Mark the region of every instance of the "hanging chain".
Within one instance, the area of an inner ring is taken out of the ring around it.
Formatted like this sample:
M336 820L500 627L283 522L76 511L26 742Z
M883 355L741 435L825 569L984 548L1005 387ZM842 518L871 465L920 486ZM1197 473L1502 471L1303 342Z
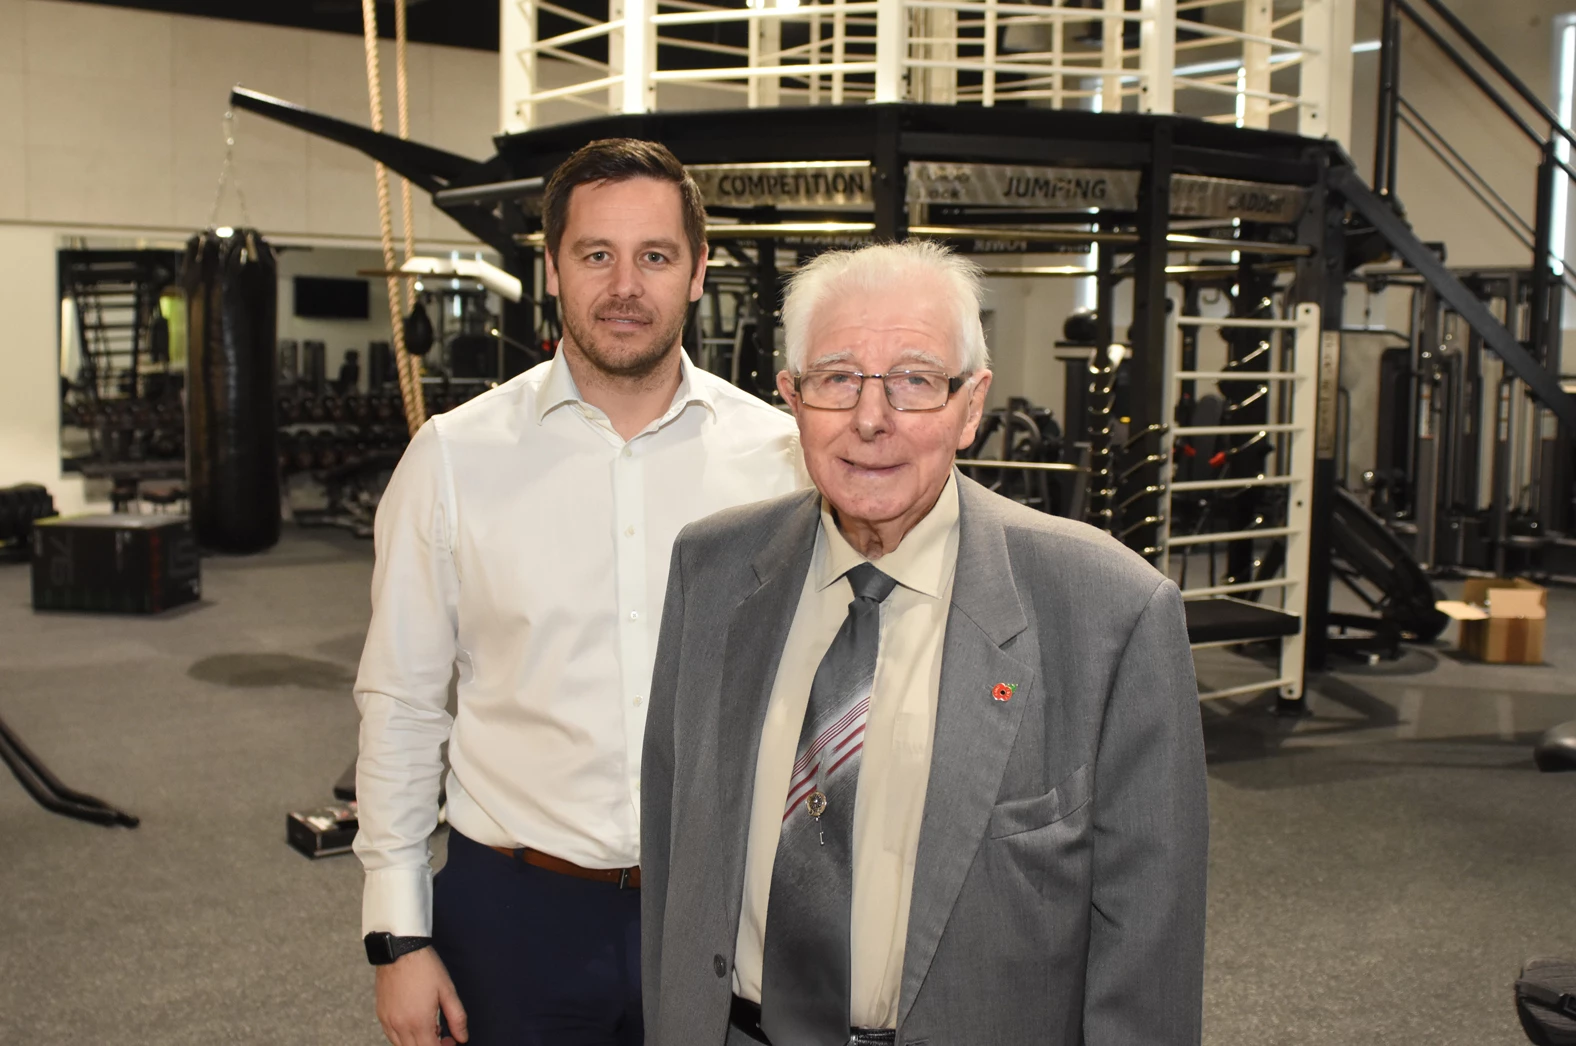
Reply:
M247 227L252 225L238 171L234 163L234 153L235 139L234 135L235 117L233 110L226 109L224 116L224 128L225 154L218 181L209 227L217 227L226 182L233 182L243 222Z

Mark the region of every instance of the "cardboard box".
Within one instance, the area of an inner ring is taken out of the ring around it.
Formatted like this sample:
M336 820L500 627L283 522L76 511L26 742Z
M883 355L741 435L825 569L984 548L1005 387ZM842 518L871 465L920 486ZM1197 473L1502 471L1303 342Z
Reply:
M128 613L157 613L201 598L200 555L189 521L181 515L90 515L42 520L33 528L32 603L36 610L69 610Z
M1466 580L1462 600L1436 602L1436 609L1461 623L1457 647L1469 657L1489 663L1522 664L1541 664L1543 660L1547 594L1544 588L1524 579L1475 578Z

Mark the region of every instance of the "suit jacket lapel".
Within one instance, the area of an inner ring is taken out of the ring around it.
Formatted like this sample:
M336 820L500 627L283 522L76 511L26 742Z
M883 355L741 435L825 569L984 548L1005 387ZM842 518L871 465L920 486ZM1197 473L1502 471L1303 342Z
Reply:
M932 961L942 933L986 828L1025 706L1043 698L1037 670L1002 651L1001 646L1028 626L1011 574L1004 527L991 495L976 483L958 475L960 506L958 557L943 654L931 764L913 882L898 1021L905 1020ZM991 689L998 683L1017 684L1008 701L994 700Z
M724 640L724 662L719 693L717 783L718 808L726 813L719 832L725 867L730 868L732 886L726 894L735 922L741 900L742 878L760 736L775 677L812 556L819 519L820 498L813 489L787 510L773 537L752 562L759 586L732 611Z

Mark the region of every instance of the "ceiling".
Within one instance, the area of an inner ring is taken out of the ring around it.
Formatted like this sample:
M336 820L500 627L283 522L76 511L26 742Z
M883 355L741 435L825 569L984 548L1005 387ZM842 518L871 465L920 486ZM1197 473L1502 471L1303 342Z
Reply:
M363 32L360 0L77 0L100 5L359 35ZM444 45L484 51L499 50L499 0L408 0L408 37L413 42ZM377 4L380 36L392 40L394 24L393 0L380 0Z

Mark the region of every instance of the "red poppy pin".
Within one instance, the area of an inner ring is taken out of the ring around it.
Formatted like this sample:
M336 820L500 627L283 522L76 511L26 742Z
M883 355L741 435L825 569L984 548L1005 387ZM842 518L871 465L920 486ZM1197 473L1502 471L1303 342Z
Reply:
M992 696L996 701L1005 702L1012 698L1019 684L997 683L992 691Z

